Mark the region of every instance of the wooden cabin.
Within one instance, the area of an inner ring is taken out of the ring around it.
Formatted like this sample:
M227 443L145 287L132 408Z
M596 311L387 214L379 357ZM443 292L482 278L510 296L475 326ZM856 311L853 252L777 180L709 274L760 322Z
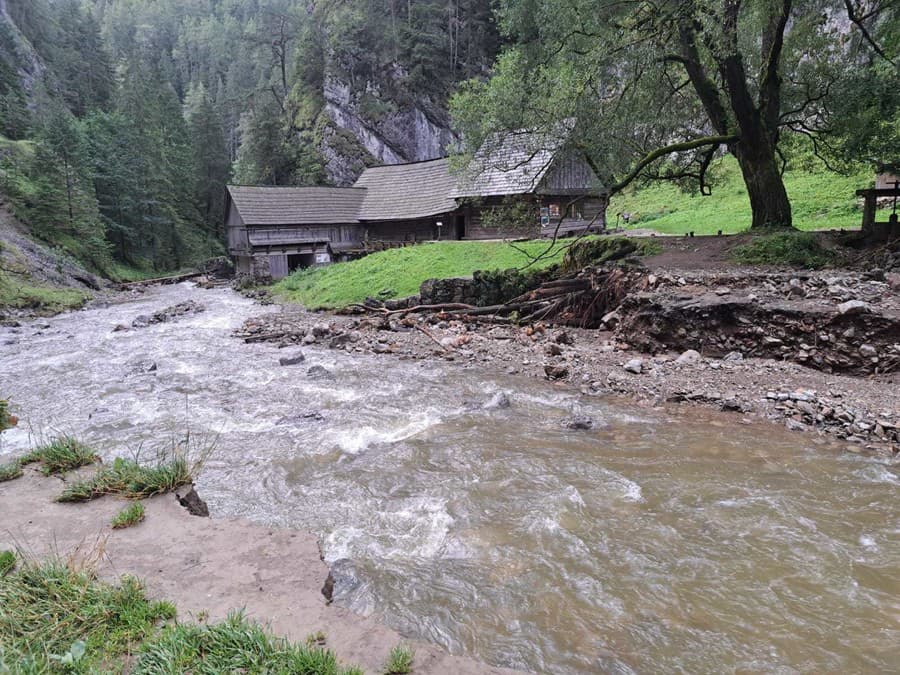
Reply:
M534 135L520 133L490 139L475 155L464 171L454 173L447 158L411 163L367 168L351 188L228 186L226 220L229 250L238 273L278 279L298 268L331 263L380 245L435 240L554 236L604 230L607 198L596 176L582 156L557 141L541 145ZM517 212L517 222L511 222L507 214Z

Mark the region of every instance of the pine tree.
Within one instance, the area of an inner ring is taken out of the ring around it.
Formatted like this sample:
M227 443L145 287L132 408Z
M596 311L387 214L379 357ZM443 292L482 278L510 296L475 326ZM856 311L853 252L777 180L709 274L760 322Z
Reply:
M221 122L205 87L199 85L190 92L187 100L188 114L188 122L193 158L193 169L196 181L196 203L206 229L210 234L224 241L224 219L225 187L231 175L231 164Z

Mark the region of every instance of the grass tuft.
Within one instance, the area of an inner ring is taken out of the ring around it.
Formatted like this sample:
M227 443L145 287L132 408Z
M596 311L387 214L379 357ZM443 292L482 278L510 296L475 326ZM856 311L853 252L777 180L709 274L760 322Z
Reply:
M155 675L159 673L191 673L195 675L214 675L227 672L327 675L362 675L361 669L344 667L339 664L333 652L324 648L291 643L284 639L272 635L256 623L248 620L240 613L234 613L222 622L207 626L184 624L165 627L156 638L145 644L131 673L135 675Z
M392 648L385 666L384 675L405 675L412 672L412 665L414 657L414 653L407 645L399 644Z
M0 577L0 618L0 672L44 673L49 672L124 672L124 657L155 632L157 622L174 618L175 610L171 603L147 601L139 581L125 576L116 587L99 581L91 574L73 570L58 561L39 565L24 564L14 571Z
M4 576L14 568L16 564L16 556L14 552L7 550L0 551L0 577Z
M121 529L133 526L144 520L145 514L145 509L143 504L139 501L133 503L122 510L112 519L111 523L112 529Z
M749 264L782 265L816 269L833 264L836 260L835 254L821 244L816 234L788 230L761 234L748 243L734 248L731 256L738 262Z
M129 499L139 499L170 492L183 485L191 483L193 479L192 470L185 458L177 457L167 461L160 461L154 466L143 466L134 461L121 458L117 458L112 465L102 467L91 478L68 485L56 500L60 502L82 502L113 494L122 496Z
M661 247L658 242L646 239L619 237L604 237L602 238L587 238L574 243L567 251L562 262L562 269L567 272L575 272L592 265L598 265L637 256L653 255L661 251Z
M44 475L50 475L67 472L97 462L99 458L90 447L69 436L62 436L49 443L33 450L21 458L19 462L23 465L35 462L42 463L41 470Z
M17 460L13 460L13 461L1 464L0 465L0 482L9 481L21 477L23 474L21 462Z

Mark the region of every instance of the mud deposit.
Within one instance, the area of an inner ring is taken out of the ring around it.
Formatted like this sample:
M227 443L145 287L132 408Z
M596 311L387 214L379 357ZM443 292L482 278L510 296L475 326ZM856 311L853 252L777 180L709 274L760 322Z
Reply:
M14 400L24 424L3 436L0 458L19 453L38 435L71 431L94 443L105 457L150 453L160 441L192 434L218 439L196 487L215 517L233 516L317 532L333 571L335 604L378 615L402 632L499 665L541 672L860 672L892 670L900 657L900 530L896 505L900 478L891 458L849 454L771 425L738 424L733 416L694 411L689 418L528 378L460 367L453 362L389 359L316 345L280 348L270 343L245 344L230 334L261 308L225 289L202 291L187 284L152 289L128 304L76 313L0 331L0 390ZM138 329L112 330L190 299L202 304L206 311ZM300 351L306 359L284 367L278 362Z

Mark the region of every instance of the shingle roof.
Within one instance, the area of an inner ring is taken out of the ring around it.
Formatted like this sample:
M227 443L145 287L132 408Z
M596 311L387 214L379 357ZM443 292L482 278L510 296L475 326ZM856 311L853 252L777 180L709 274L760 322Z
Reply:
M539 134L532 131L520 130L494 135L488 138L475 154L466 169L459 174L457 188L451 193L451 197L481 197L532 193L536 191L566 139L566 133Z
M449 162L446 158L422 162L374 167L366 169L353 186L367 188L358 220L369 221L413 219L436 215L454 210L457 204L451 195L456 190L456 181L449 171Z
M349 188L313 187L269 187L227 186L235 207L246 225L333 224L356 223L365 190Z

